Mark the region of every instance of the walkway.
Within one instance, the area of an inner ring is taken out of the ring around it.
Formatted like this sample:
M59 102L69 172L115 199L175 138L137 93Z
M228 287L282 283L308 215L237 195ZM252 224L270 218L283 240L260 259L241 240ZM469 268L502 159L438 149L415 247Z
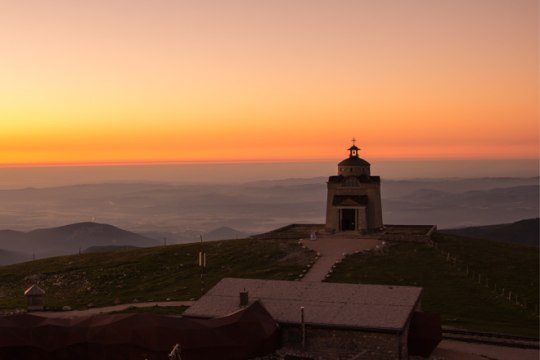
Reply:
M522 360L539 360L539 349L527 349L485 344L470 343L450 340L443 340L438 346L436 350L431 354L430 359L453 360L513 360L517 359ZM411 357L411 360L425 360L425 358L419 357Z
M168 301L166 302L149 302L125 304L110 306L92 308L85 310L57 311L59 312L51 311L42 311L32 312L31 314L47 317L56 318L70 318L86 316L125 310L132 307L140 307L138 308L159 306L160 307L168 307L191 306L195 301Z
M323 281L332 268L335 263L343 258L347 254L351 254L356 252L370 250L382 245L382 241L370 236L362 236L358 234L339 233L334 235L324 235L315 240L305 239L301 240L301 244L319 253L320 257L311 268L304 276L302 281Z

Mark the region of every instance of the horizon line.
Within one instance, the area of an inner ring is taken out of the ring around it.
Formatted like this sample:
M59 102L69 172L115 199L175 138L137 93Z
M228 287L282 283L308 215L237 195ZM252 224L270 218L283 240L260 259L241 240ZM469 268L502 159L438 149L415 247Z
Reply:
M0 163L0 169L35 168L80 167L95 167L150 166L177 165L222 165L245 164L266 164L289 163L310 163L340 161L343 158L320 158L316 159L256 159L234 160L167 160L145 161L109 161L69 162L17 163ZM540 161L540 156L538 157L507 157L487 158L483 157L457 158L442 158L420 157L397 158L379 157L369 158L378 161L475 161L489 161L510 160L521 161L526 160L530 161L533 160Z

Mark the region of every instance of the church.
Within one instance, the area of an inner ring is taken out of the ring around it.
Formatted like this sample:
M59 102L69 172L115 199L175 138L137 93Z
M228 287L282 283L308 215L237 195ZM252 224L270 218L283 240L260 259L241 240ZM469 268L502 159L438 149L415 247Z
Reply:
M338 163L338 175L329 177L327 184L327 202L325 231L332 233L350 231L364 234L381 231L383 227L380 185L380 176L371 176L370 163L359 157L359 149L355 144L355 138L352 146L348 149L349 157Z

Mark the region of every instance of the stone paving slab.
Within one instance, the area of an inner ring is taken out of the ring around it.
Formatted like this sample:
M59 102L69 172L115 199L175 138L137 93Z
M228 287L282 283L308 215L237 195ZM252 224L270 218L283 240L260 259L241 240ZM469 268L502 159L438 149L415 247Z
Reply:
M336 262L344 258L345 254L351 254L360 251L370 250L383 245L383 241L377 239L372 237L363 237L357 234L349 235L342 233L333 236L329 235L317 238L316 240L306 239L301 239L301 244L306 247L315 251L320 254L319 258L302 279L302 281L323 281Z

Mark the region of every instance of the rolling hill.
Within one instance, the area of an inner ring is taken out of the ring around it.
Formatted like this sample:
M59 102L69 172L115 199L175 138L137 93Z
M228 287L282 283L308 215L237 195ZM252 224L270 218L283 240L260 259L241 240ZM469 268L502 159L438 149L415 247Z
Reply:
M236 239L241 239L246 238L250 236L250 234L243 232L237 230L229 227L221 227L208 232L203 235L204 240L211 241L217 240Z
M513 223L461 228L455 229L449 229L441 230L441 232L463 236L484 239L517 243L539 246L540 230L540 223L539 218L518 221Z
M201 294L201 287L208 289L224 277L237 277L294 280L314 261L316 254L299 246L297 240L255 239L242 239L179 245L173 245L57 257L0 267L0 310L24 306L23 289L35 283L46 290L47 305L53 309L67 305L76 308L83 308L89 304L100 306L139 301L152 301L168 299L185 300L196 298ZM438 233L434 235L437 248L415 243L395 243L381 253L366 252L347 256L336 268L328 281L423 286L424 290L422 297L422 309L440 313L445 326L529 336L538 336L538 272L539 256L537 247L456 236ZM205 270L204 282L200 277L201 269L197 264L198 253L201 249L207 253L208 266ZM513 293L512 302L500 294L503 288ZM471 277L472 271L483 274L481 283ZM457 259L456 264L447 261L447 252ZM519 298L519 305L514 302L517 294Z
M21 262L28 261L32 259L32 256L27 254L22 253L3 250L0 250L0 266L13 264Z
M144 247L158 245L158 241L106 224L102 224L91 222L82 222L59 227L34 230L29 232L24 232L8 230L0 231L0 249L28 254L35 254L36 257L41 257L63 255L77 253L93 246L133 246Z
M314 261L315 253L300 246L297 241L240 239L189 244L173 245L95 253L88 253L43 259L0 267L0 310L24 307L25 301L23 291L32 284L37 284L46 291L46 305L51 308L61 308L66 305L75 308L84 308L89 304L101 306L141 301L188 300L201 296L201 287L208 289L224 277L244 277L268 279L294 280ZM198 254L201 250L207 253L207 264L203 281L201 279L201 269L197 264Z

